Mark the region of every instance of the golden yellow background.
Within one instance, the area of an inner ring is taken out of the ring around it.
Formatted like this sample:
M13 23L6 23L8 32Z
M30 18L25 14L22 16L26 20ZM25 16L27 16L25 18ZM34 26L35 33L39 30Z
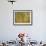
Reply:
M30 12L16 12L15 15L15 23L30 23Z

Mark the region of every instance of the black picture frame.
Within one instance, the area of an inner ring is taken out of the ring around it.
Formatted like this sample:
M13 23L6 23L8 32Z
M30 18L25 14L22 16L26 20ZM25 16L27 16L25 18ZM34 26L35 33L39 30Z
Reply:
M13 25L32 25L33 23L33 11L31 10L13 10ZM16 19L16 13L18 12L27 12L28 13L29 11L30 15L29 14L30 18L30 23L18 23L14 22L16 21L15 17Z

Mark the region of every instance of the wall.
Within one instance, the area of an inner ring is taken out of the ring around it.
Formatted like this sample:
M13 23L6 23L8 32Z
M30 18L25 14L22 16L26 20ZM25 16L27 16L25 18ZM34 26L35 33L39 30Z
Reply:
M25 32L31 35L30 37L34 40L40 41L43 40L43 41L46 40L46 1L44 0L17 0L16 3L13 4L13 5L9 2L6 0L0 0L0 41L3 40L15 40L15 39L17 36L19 32ZM32 10L33 12L33 22L32 26L14 26L13 23L13 10L25 10L23 9L28 10Z

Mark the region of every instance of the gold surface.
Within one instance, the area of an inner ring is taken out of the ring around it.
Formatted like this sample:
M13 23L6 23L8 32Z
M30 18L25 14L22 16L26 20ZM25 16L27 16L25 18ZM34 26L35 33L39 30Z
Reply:
M15 23L30 23L30 12L16 12L15 15Z

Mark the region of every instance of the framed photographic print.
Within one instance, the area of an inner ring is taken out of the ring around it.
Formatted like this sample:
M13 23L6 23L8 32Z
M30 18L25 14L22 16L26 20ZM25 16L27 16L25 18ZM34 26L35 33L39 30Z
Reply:
M16 25L32 25L32 10L13 10L13 24Z

